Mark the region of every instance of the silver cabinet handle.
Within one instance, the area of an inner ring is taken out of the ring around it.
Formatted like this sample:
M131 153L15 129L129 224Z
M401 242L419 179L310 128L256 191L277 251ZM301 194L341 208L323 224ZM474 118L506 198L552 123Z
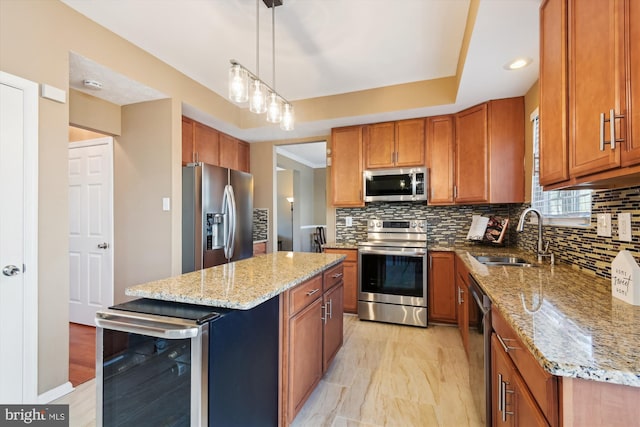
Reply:
M101 249L106 249L110 246L109 245L107 242L103 242L103 243L97 245L98 248Z
M501 413L504 409L503 407L502 394L502 385L503 383L502 378L502 374L498 374L498 384L499 386L497 391L498 405L498 409Z
M507 353L511 350L515 350L519 348L517 347L513 347L506 345L505 341L509 341L509 339L504 338L504 339L497 333L496 332L496 336L503 348L506 353Z
M327 302L328 308L328 318L331 319L332 319L332 300L330 300Z
M605 115L604 113L600 113L599 128L599 145L600 151L604 151L604 131Z
M332 274L332 278L335 278L333 279L339 278L343 276L343 273L337 273L333 275Z
M306 293L308 294L305 295L310 296L320 291L319 290L317 287L316 289L314 289Z
M611 108L610 112L610 116L609 120L610 124L610 141L611 149L614 150L616 145L615 124L615 117L616 119L615 110Z
M5 276L9 276L9 277L18 275L20 272L20 268L14 265L8 265L4 267L2 271Z

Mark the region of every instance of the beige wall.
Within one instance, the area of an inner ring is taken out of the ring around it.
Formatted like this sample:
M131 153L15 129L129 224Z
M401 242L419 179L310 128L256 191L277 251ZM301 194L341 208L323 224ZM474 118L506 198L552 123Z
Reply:
M90 95L71 89L69 92L69 118L70 124L84 129L98 131L105 134L112 135L121 135L121 107Z
M171 100L162 100L129 105L122 107L122 135L115 138L114 153L114 218L115 304L132 298L124 296L124 289L129 286L171 276L172 237L171 217L172 211L162 211L162 197L171 197L172 190L171 175L167 173L171 168L171 125ZM177 212L174 204L172 212Z
M525 201L530 202L531 200L532 173L533 161L533 131L531 122L529 120L531 114L539 105L539 85L537 80L525 95L525 169Z

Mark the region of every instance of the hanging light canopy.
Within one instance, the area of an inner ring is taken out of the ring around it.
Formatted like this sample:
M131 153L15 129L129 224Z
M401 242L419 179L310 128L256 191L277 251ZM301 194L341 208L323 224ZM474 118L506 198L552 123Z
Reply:
M282 5L282 0L263 0L267 6L272 9L272 51L273 81L272 88L259 78L259 0L256 0L256 75L232 58L229 73L229 99L236 103L241 104L248 102L250 111L257 114L267 113L266 120L271 123L280 123L280 129L287 130L294 130L294 109L292 104L275 91L275 7Z

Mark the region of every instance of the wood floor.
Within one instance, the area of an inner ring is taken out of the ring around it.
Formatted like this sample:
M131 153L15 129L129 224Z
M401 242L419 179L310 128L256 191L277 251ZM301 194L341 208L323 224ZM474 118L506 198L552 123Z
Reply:
M474 407L468 383L467 360L457 328L433 326L426 329L360 321L355 316L345 315L345 339L344 344L326 375L294 421L293 426L362 427L389 426L415 427L432 426L480 426L480 420ZM95 379L80 385L74 392L53 403L70 403L70 426L85 427L95 425Z
M95 357L96 343L95 341L96 331L95 327L73 323L69 323L69 380L72 384L75 387L95 377Z

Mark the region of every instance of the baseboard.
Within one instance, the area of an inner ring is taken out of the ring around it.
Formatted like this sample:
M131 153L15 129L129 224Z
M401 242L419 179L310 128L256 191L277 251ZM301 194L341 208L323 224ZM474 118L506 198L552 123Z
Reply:
M66 382L61 385L50 390L38 396L38 404L46 404L51 402L73 391L74 389L71 382Z

